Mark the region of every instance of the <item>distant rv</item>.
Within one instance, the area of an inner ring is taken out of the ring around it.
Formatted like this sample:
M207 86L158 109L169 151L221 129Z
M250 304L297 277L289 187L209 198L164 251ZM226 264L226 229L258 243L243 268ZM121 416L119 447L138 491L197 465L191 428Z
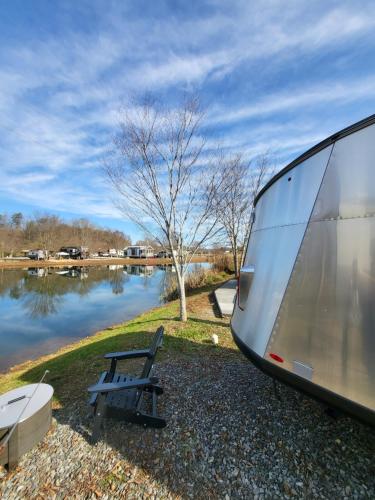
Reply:
M78 247L70 246L68 247L63 247L61 248L59 253L67 255L68 258L73 259L82 259L87 258L88 254L88 248L86 247Z
M252 226L243 266L240 273L238 293L231 322L233 337L240 349L261 370L332 406L345 411L375 426L375 196L375 114L326 139L306 152L273 177L257 196Z
M124 256L134 258L151 258L154 256L154 252L152 247L150 246L141 246L135 245L137 246L130 246L125 249L124 250Z
M159 251L156 256L159 258L172 258L172 252L163 250L164 251ZM178 254L176 250L173 250L173 254L176 258Z
M39 249L37 250L30 250L28 253L28 257L33 260L45 260L47 256L45 251Z

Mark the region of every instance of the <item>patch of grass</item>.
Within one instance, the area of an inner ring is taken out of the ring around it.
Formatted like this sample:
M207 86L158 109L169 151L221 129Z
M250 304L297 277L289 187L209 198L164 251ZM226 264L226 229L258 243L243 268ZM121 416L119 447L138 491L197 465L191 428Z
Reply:
M188 300L189 320L182 324L178 319L178 303L175 301L149 311L125 323L113 326L61 349L55 353L36 360L27 362L14 368L7 374L0 376L1 393L21 385L38 382L46 369L50 371L46 379L55 389L55 404L63 405L88 396L87 387L96 382L101 371L108 368L108 363L102 356L108 352L128 350L147 347L150 343L153 334L159 325L164 325L165 329L164 344L158 355L157 362L177 357L196 356L230 356L238 354L231 337L228 322L214 316L209 297L213 287L212 285L196 291ZM134 372L144 360L127 363L126 371ZM213 333L219 334L220 343L219 347L215 347L210 340Z

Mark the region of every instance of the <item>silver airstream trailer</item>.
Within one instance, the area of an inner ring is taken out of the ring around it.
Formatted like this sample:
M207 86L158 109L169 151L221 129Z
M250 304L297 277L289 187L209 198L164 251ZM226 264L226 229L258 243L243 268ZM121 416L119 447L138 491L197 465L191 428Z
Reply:
M268 182L256 199L253 222L243 267L240 274L238 292L231 322L233 336L239 348L263 371L332 406L350 413L375 426L375 114L332 136L315 146L291 163Z

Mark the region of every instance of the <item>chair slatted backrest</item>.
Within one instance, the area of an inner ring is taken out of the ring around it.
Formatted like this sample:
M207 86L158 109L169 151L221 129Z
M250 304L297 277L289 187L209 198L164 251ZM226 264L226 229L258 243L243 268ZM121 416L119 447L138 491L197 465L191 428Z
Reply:
M150 356L147 358L143 368L142 373L140 378L144 378L148 377L152 367L158 349L161 345L163 340L164 329L163 325L157 329L157 330L154 335L149 351L150 351Z

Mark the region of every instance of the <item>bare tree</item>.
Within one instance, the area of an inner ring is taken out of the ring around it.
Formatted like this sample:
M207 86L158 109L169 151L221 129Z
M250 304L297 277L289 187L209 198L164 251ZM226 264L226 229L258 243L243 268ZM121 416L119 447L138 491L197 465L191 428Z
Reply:
M158 247L159 245L159 241L156 241L153 237L152 239L149 235L145 234L143 238L136 241L136 245L146 246L150 246L154 248Z
M17 212L13 214L11 218L11 222L12 226L18 229L21 228L21 227L23 223L23 215L21 212Z
M131 245L131 241L130 237L126 235L122 232L117 230L113 230L108 232L107 240L106 241L108 245L109 248L114 248L117 250L122 250L126 247L130 245Z
M249 202L249 189L248 166L242 159L241 155L237 154L236 156L220 158L221 169L221 173L223 180L223 188L215 193L216 208L225 231L225 237L229 241L232 252L234 269L236 277L239 271L239 248L243 246L246 230L246 224L250 220L251 206Z
M39 231L38 240L47 257L49 257L50 251L56 249L54 246L56 235L56 229L60 221L58 217L53 215L44 215L46 216L39 217L37 221Z
M213 164L208 165L202 161L202 154L205 142L200 135L199 130L203 115L197 99L188 99L175 109L162 109L154 102L146 101L135 108L121 112L120 131L115 141L115 155L105 162L105 171L120 197L118 205L126 216L138 225L145 233L158 242L160 246L171 253L176 274L180 301L180 319L185 322L187 318L185 291L185 277L188 266L199 247L206 243L218 230L218 216L215 212L214 195L219 177L215 173Z
M241 260L240 253L244 254L244 247L250 233L251 227L251 215L253 211L255 199L264 182L271 172L270 157L268 153L263 153L254 160L249 162L244 161L241 154L226 157L222 155L220 159L222 182L220 188L215 195L216 209L225 231L225 235L230 244L233 256L234 272L238 277Z
M73 221L73 226L77 234L80 247L89 247L91 243L92 239L92 235L94 227L88 219L84 218L81 218Z

